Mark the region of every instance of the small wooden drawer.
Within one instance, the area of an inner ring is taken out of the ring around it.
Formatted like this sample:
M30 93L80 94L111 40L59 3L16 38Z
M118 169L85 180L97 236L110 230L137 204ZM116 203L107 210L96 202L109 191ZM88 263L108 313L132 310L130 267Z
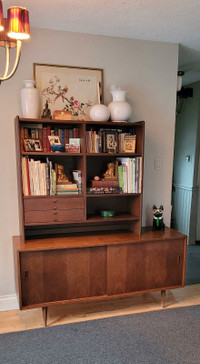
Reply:
M70 209L50 210L41 210L25 211L25 225L31 225L50 224L59 223L64 222L62 223L68 222L68 223L76 221L80 221L84 219L84 209L78 209Z
M64 209L70 209L74 208L79 209L84 208L84 201L82 197L77 197L71 196L73 197L65 196L49 196L45 197L34 197L24 198L24 210L25 212L30 211L38 211Z

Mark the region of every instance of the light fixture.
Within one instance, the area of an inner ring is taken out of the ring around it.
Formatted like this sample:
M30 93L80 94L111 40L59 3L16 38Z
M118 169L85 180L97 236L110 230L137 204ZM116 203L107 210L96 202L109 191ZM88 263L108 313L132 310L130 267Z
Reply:
M182 78L185 73L184 71L178 71L177 78L177 91L180 91L182 87Z
M28 39L30 38L29 17L29 13L25 8L21 7L13 6L8 8L7 14L7 18L3 18L3 10L2 1L0 0L0 46L5 48L5 60L6 58L5 65L4 74L0 76L0 83L3 81L8 79L12 77L16 70L19 62L21 50L22 40ZM10 48L16 48L16 55L14 65L11 71L9 73L10 57Z

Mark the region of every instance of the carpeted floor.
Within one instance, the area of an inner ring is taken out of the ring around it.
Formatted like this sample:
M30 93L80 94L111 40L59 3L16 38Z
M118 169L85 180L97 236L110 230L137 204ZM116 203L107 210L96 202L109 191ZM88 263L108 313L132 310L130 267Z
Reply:
M200 284L200 246L198 245L194 245L196 246L188 246L187 248L187 252L186 271L186 285Z
M139 364L196 364L200 363L200 305L188 307L171 309L110 318L70 324L59 326L0 335L0 364L62 364L66 363L75 364L130 364L134 363Z

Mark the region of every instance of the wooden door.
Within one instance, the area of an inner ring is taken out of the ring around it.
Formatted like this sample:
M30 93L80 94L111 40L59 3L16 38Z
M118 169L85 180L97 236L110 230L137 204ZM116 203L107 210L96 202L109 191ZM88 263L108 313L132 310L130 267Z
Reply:
M54 302L66 300L84 298L82 297L100 296L106 294L106 247L93 248L71 249L54 250L37 252L26 252L21 254L21 266L22 288L22 306L25 306L50 302Z
M158 241L135 244L117 245L108 247L108 260L107 265L108 269L107 273L108 277L108 281L107 285L108 289L108 295L113 295L131 292L136 292L148 290L159 289L170 287L179 286L183 284L183 268L184 246L184 240L175 240L173 241Z

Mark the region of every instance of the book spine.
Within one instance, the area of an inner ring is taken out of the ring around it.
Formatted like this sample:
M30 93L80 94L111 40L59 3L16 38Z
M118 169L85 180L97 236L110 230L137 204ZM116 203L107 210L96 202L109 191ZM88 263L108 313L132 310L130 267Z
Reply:
M64 129L64 144L68 144L69 142L69 129Z
M50 195L50 167L48 158L47 157L46 170L46 177L47 191L47 195Z
M139 193L143 192L142 191L142 157L139 157Z
M69 138L73 138L73 129L69 129Z
M46 152L47 152L47 127L43 127L42 132L42 137L43 151Z
M29 129L28 128L24 128L24 138L29 138Z
M65 143L65 134L64 129L61 129L61 136L60 141L63 146Z
M135 177L136 185L136 193L139 193L139 165L138 161L139 163L139 159L140 158L136 157L136 179Z
M42 145L43 148L43 142L42 129L38 129L38 138L40 141Z
M73 138L79 138L79 128L73 128Z
M135 183L136 172L135 174L136 170L135 172L136 167L135 158L132 159L133 167L133 172L132 170L133 174L133 193L136 193L136 181Z
M31 195L30 182L29 167L29 161L27 156L25 160L26 160L26 167L27 177L27 181L28 195Z
M25 157L22 157L21 161L21 165L22 179L22 183L23 195L26 196L28 195L27 183L26 172L26 164Z
M50 186L49 191L50 189L50 195L54 194L52 192L53 185L52 187L52 163L50 160L49 165L49 176Z
M92 153L92 130L90 130L89 133L89 152Z
M24 129L25 128L21 127L20 132L20 147L22 153L24 150Z
M51 135L51 126L47 126L47 152L50 152L51 150L50 143L48 137L49 136Z
M122 190L123 192L123 167L122 166L118 166L118 172L119 186Z

